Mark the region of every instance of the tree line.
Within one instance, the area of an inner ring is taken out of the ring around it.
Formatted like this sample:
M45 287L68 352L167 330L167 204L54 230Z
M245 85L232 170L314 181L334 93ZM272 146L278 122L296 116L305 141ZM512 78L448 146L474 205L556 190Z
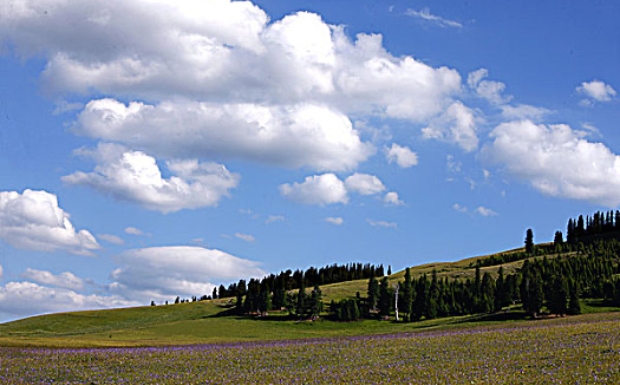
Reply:
M429 277L425 274L416 279L412 279L410 268L406 269L404 279L398 283L399 295L396 302L393 286L389 286L387 276L379 281L372 276L369 281L366 298L347 299L332 305L332 316L339 320L347 321L364 318L386 318L392 315L397 306L405 321L415 321L440 317L498 312L510 305L520 304L527 315L537 317L545 306L549 313L561 315L581 313L579 298L602 298L611 305L620 306L620 267L619 263L620 243L616 240L601 240L588 245L582 244L578 255L525 260L521 268L511 274L506 274L501 266L494 277L490 272L481 273L480 265L476 267L474 279L440 278L434 270ZM342 308L353 308L343 312Z

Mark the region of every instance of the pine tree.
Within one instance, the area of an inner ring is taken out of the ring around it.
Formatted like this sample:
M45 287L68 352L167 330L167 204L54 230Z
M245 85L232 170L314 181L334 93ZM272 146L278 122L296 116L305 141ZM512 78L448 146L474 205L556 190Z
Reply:
M300 286L298 291L296 309L296 315L300 318L301 318L305 317L306 307L306 299L307 295L305 291L305 283L303 277L300 280Z
M385 317L389 316L392 305L392 297L390 292L388 279L385 275L380 283L379 294L379 299L378 304L379 312L381 316Z
M402 310L406 315L405 321L410 321L411 316L413 301L413 288L411 274L410 269L408 266L405 271L405 280L403 286L403 308Z
M376 310L379 298L380 291L379 290L379 284L377 280L374 276L371 276L369 281L367 295L368 293L368 305L370 309L368 310Z
M495 284L495 294L493 306L495 312L499 312L503 307L507 305L506 297L506 291L507 293L504 277L503 267L500 267L498 271L498 277Z
M562 232L560 231L556 231L554 237L554 249L556 252L561 250L562 246L564 242Z
M491 312L494 308L495 288L495 283L489 273L485 272L482 278L481 291L479 311L483 313L487 313Z
M424 275L417 279L415 290L415 297L412 308L412 320L420 320L422 316L426 313L426 306L428 294L430 287L426 275Z
M534 252L534 237L532 229L527 229L525 243L525 251L528 255L532 255Z
M567 310L567 314L572 315L576 315L581 314L581 308L579 298L579 288L577 284L573 283L570 288L570 295L568 308Z
M323 309L322 296L321 290L320 289L318 285L315 285L313 290L311 294L310 305L310 309L311 315L313 319L319 317Z
M555 314L562 315L566 314L567 310L568 296L568 285L565 277L561 275L556 275L552 277L551 289L548 293L547 307L551 313Z

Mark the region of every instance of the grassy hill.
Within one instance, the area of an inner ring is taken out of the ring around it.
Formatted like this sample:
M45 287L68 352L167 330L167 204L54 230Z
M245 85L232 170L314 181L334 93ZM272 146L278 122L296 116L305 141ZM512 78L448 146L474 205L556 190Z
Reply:
M51 314L0 324L0 346L143 346L265 340L309 338L402 332L419 329L459 327L481 321L481 315L453 317L410 323L379 322L375 320L346 323L321 321L315 322L290 320L285 312L273 312L265 319L230 316L217 316L228 308L229 298L169 305ZM474 278L476 262L494 256L487 255L454 262L432 263L411 267L413 278L436 270L439 277ZM355 296L357 291L365 297L368 279L325 285L321 287L324 303ZM509 274L522 266L523 260L481 268L482 272L496 273L500 266ZM390 275L389 280L395 282L403 279L404 271ZM606 311L606 308L588 309L586 304L586 311ZM502 253L519 252L521 248Z

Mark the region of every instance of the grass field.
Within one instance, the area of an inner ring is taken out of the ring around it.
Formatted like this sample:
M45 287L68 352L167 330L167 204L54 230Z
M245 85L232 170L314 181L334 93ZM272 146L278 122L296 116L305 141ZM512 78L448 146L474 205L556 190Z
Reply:
M268 384L370 384L374 383L417 384L616 384L620 383L620 313L604 313L544 320L436 330L421 330L417 332L366 336L259 342L198 345L181 347L60 349L38 348L0 348L0 383L13 384Z

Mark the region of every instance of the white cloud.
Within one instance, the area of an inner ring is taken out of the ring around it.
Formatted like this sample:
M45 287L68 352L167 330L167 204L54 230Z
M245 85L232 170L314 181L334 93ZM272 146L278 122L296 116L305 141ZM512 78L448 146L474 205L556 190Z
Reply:
M386 157L389 163L396 162L400 167L404 168L408 168L414 166L418 164L418 158L416 153L412 151L406 146L400 146L394 142L390 148L385 148Z
M546 116L553 112L552 111L544 108L523 104L516 105L518 106L504 105L501 106L502 113L502 117L508 120L523 120L527 119L535 121L540 121Z
M237 233L235 233L235 237L242 240L246 242L255 242L255 237L251 235L247 234Z
M69 214L59 207L57 197L53 194L43 191L26 190L21 194L14 191L8 191L0 192L0 238L14 247L22 249L51 252L59 250L66 251L74 254L92 256L94 251L100 248L95 238L86 230L76 231L69 219Z
M308 176L303 183L286 184L280 185L280 190L281 194L289 199L297 202L306 204L325 205L337 203L348 203L347 191L343 182L334 174L329 173L321 175Z
M478 206L480 207L476 208L476 212L480 215L486 217L493 216L497 216L498 214L498 213L490 209L486 208L482 206Z
M269 215L265 221L266 224L269 224L277 222L281 222L285 221L285 217L281 215Z
M70 272L65 272L55 275L48 271L38 270L29 268L20 276L23 278L39 284L72 290L82 290L84 287L84 281Z
M346 178L345 183L346 190L352 192L356 192L362 195L373 195L381 192L385 190L385 186L383 184L376 176L367 174L356 173Z
M134 227L128 227L124 230L126 234L138 236L150 236L150 234L146 233L139 229Z
M3 269L1 265L0 266L0 281L3 277Z
M115 235L107 234L99 234L96 236L100 239L112 244L118 245L122 245L125 243L123 239Z
M394 192L389 192L385 195L384 199L384 203L387 205L392 206L397 206L402 205L405 203L403 201L399 199L399 197L398 193Z
M582 128L588 132L590 134L592 134L596 136L602 136L602 135L599 129L591 123L586 122L581 124Z
M39 284L28 282L10 282L0 288L0 313L9 314L15 316L28 316L37 314L83 310L132 306L145 305L144 302L129 301L119 296L84 295L69 289L63 288L53 288L37 285Z
M620 203L620 156L613 153L604 144L590 142L585 139L586 133L572 129L566 125L537 125L528 120L500 124L489 134L493 141L483 149L483 154L488 160L503 165L508 173L527 182L536 189L546 195L582 200L610 207L617 207Z
M391 228L395 228L397 227L397 223L393 222L382 221L378 221L370 219L367 219L367 223L374 227Z
M78 172L63 177L62 181L76 185L84 185L113 196L118 199L135 203L145 208L166 213L217 205L221 197L229 195L228 190L237 186L239 179L238 175L230 172L222 165L211 163L200 163L195 160L176 160L167 162L167 168L176 175L166 179L162 178L161 172L154 158L138 151L128 151L117 145L100 144L95 151L82 151L83 154L92 156L98 163L93 173Z
M452 207L455 211L463 213L467 213L468 212L468 208L457 203L454 203Z
M493 104L498 105L505 103L511 100L513 96L507 95L502 95L505 89L505 84L501 82L482 80L488 76L488 70L484 69L480 69L470 73L467 80L469 87L476 92L477 95Z
M373 154L374 146L361 140L349 119L368 116L395 118L425 124L446 109L461 91L461 78L458 71L444 67L434 68L410 56L395 57L386 50L379 34L359 34L353 39L348 38L342 26L327 25L316 13L299 12L271 22L263 10L249 2L221 0L176 2L172 0L151 1L89 0L74 2L23 0L17 7L14 1L0 3L0 13L6 22L0 25L0 38L24 58L37 57L46 61L42 77L42 85L51 95L107 95L110 99L92 100L81 112L73 128L75 132L109 142L116 142L158 157L220 160L241 159L284 167L305 167L320 171L351 171ZM423 10L418 16L449 26L459 26L456 22L440 18Z
M276 165L289 168L309 167L319 170L344 170L354 168L374 152L374 146L362 142L348 117L342 113L325 105L305 103L282 106L269 106L247 103L229 104L198 102L164 102L158 105L150 105L134 102L127 105L108 98L89 102L73 128L77 132L109 141L121 142L136 148L143 148L159 156L180 157L203 157L219 159L243 159Z
M349 201L348 193L357 193L361 195L372 195L380 193L386 189L382 182L374 175L360 173L356 173L346 178L344 182L338 178L335 174L327 173L327 174L308 176L302 183L284 184L279 187L281 195L293 201L300 203L324 206L325 205L340 203L345 204Z
M324 219L326 222L339 226L343 224L344 223L344 219L341 217L328 217Z
M112 272L114 283L110 285L110 290L127 298L140 301L157 300L168 300L177 296L187 296L209 294L215 285L225 281L235 280L240 278L261 277L266 274L259 266L257 262L239 258L219 250L187 246L176 246L174 247L158 247L129 250L122 253L116 257L116 261L121 267Z
M474 151L478 146L478 141L476 123L474 113L460 102L455 102L439 117L432 120L429 126L422 129L423 137L427 139L435 139L442 140L459 145L464 151L469 152Z
M613 87L601 81L595 80L589 82L584 82L576 88L576 91L588 97L600 102L607 102L613 99L617 94Z
M463 26L462 24L456 21L450 20L430 13L430 8L423 8L422 10L418 11L411 9L407 9L405 12L406 15L420 19L430 22L441 27L445 27L462 28Z

